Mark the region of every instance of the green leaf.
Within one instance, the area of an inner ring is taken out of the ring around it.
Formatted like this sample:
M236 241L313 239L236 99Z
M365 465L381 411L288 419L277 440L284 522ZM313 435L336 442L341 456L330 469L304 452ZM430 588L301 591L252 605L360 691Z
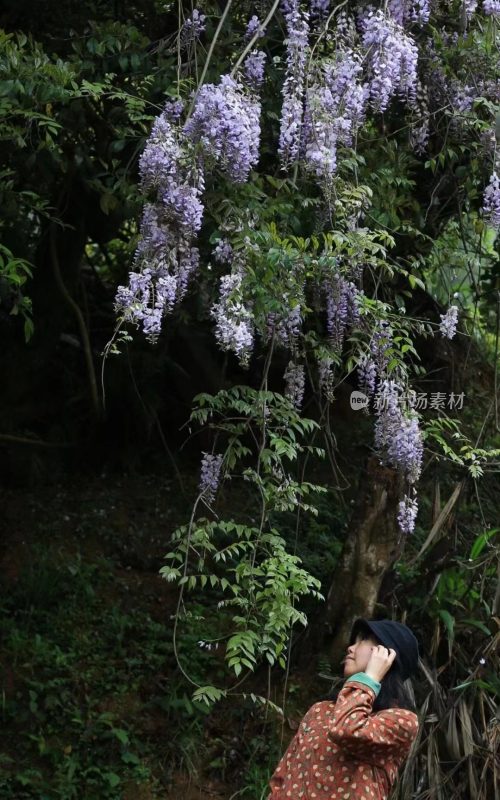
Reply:
M443 621L447 630L449 640L452 642L454 638L454 633L455 619L448 611L444 609L440 609L438 613L440 617Z
M500 528L496 528L484 533L480 534L476 539L471 549L469 558L473 560L477 558L482 552L486 545L489 541L494 536L500 532Z
M107 772L103 774L103 776L106 780L111 788L114 788L119 785L121 781L120 776L113 772Z

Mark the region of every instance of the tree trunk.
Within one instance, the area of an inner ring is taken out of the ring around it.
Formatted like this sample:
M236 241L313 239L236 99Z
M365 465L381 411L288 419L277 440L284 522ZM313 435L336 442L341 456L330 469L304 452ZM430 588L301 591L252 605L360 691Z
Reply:
M402 541L397 522L397 507L402 491L402 479L395 470L382 466L378 458L372 456L368 461L367 468L360 480L360 500L355 509L341 557L335 571L327 597L325 616L326 627L333 636L330 648L330 656L333 663L337 664L343 656L353 621L358 617L370 618L374 612L383 577L399 555Z

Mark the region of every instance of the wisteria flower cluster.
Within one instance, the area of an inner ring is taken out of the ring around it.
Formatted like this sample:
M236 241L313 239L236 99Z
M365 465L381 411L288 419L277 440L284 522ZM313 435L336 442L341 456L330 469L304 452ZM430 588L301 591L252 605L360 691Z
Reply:
M181 47L186 47L194 42L204 32L206 25L206 17L198 9L194 9L191 15L184 23L180 32L180 41Z
M412 22L420 24L424 24L428 22L430 14L429 0L389 0L388 7L392 16L400 26L405 26Z
M378 452L385 460L402 473L410 486L415 486L421 474L423 455L423 441L417 415L413 412L406 412L402 410L401 387L394 381L385 378L380 384L376 397L377 419L375 426L375 445ZM398 519L402 531L409 533L413 530L417 510L416 501L411 501L407 494L400 503Z
M285 372L285 396L289 398L293 405L298 409L302 408L305 386L305 373L304 366L290 361Z
M192 243L201 226L203 213L201 197L204 186L204 175L169 119L171 108L169 104L166 111L157 118L139 164L142 191L150 200L144 207L140 237L134 260L135 271L130 273L128 286L118 286L114 307L124 320L142 326L144 333L154 340L160 332L163 318L185 294L190 276L198 267L199 253Z
M287 70L282 92L283 96L283 101L281 114L279 144L278 149L282 167L286 168L297 159L299 154L303 115L303 109L305 86L305 69L308 52L308 40L309 28L308 15L299 9L299 0L287 0L282 6L287 28Z
M359 309L360 293L355 284L336 274L332 280L324 280L323 289L325 295L326 305L327 331L333 347L337 350L341 350L346 330L348 326L356 323L359 318Z
M253 50L246 58L243 65L243 72L245 81L248 86L255 91L260 90L264 79L264 75L266 55L263 51Z
M191 118L185 124L184 133L192 140L202 145L204 155L216 161L223 172L235 182L243 182L247 180L251 168L256 165L259 157L260 127L260 104L257 98L251 93L246 92L240 83L228 75L223 75L219 84L205 84L199 90Z
M396 96L412 101L415 97L417 77L418 49L413 39L391 15L385 15L382 10L370 11L359 20L362 32L362 44L366 53L371 105L375 111L382 112L386 110L391 99Z
M469 20L475 12L477 8L478 0L463 0L463 7L466 18Z
M484 14L488 16L500 17L500 0L483 0L483 6L482 6Z
M370 350L369 354L365 356L358 369L358 373L360 389L370 397L374 395L376 386L378 380L383 380L387 366L389 362L389 355L393 346L393 333L390 324L384 320L377 323L372 333L370 344Z
M224 239L220 239L217 243L213 251L214 258L218 263L223 264L231 264L233 260L233 249L232 245L228 241Z
M278 344L291 349L295 349L297 339L300 333L302 320L300 304L296 303L292 308L288 309L285 313L279 314L275 312L270 313L267 318L267 340L274 334ZM284 296L284 302L288 303L288 296Z
M325 396L328 402L332 402L334 398L334 384L333 359L327 355L322 355L318 360L318 375L320 392Z
M374 361L370 357L365 357L358 368L358 377L360 390L365 393L368 397L372 397L375 393L377 377L377 367Z
M310 5L311 16L315 18L324 19L328 15L330 8L331 0L311 0Z
M411 146L417 154L421 154L425 152L430 136L429 113L429 88L419 81L417 87L415 102L412 104L412 108L417 118L415 122L411 125L409 138Z
M500 229L500 179L498 174L495 170L491 177L488 185L484 193L483 204L483 214L491 223L493 227Z
M458 318L458 307L452 304L445 314L440 315L441 322L440 323L440 333L446 338L453 339L456 333Z
M320 178L327 179L337 171L337 149L339 145L350 146L358 128L364 120L366 104L369 88L361 83L362 66L360 57L349 48L338 50L334 60L323 63L320 76L307 90L302 138L302 150L306 166Z
M264 32L261 27L261 23L259 19L255 14L248 21L245 33L244 40L248 41L253 38L254 34L258 34L258 38L262 38L264 36Z
M222 454L210 454L204 451L202 455L199 489L207 503L212 503L218 488L223 458Z
M399 502L398 509L398 516L397 516L399 527L402 533L409 534L413 532L418 511L418 503L416 497L412 498L407 495L405 495L403 499Z
M232 273L221 277L220 281L219 300L213 305L211 313L216 323L215 335L221 349L233 352L237 357L242 365L247 365L253 348L254 338L254 321L251 307L244 304L241 290L243 278L243 271L237 267Z

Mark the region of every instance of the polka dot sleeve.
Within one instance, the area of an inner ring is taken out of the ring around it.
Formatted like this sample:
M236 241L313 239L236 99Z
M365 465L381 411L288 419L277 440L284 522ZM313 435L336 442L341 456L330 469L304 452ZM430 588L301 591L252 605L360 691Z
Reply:
M382 758L396 756L405 758L418 731L418 719L416 714L408 709L394 708L386 709L375 714L373 712L373 703L375 699L375 692L363 683L351 681L346 683L339 694L328 732L329 738L350 754L368 763L379 765Z
M278 766L270 779L270 784L271 793L270 798L281 790L289 765L289 758L295 751L297 747L298 736L296 733L290 743L286 751L282 757Z

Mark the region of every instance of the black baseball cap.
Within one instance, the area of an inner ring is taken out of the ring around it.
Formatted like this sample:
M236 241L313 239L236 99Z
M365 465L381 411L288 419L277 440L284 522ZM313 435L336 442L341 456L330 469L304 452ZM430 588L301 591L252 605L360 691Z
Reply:
M367 620L359 617L353 624L349 644L353 644L358 633L364 633L368 629L383 645L396 651L396 658L394 663L398 668L404 681L416 672L418 667L419 652L417 639L409 627L402 623L390 620Z

